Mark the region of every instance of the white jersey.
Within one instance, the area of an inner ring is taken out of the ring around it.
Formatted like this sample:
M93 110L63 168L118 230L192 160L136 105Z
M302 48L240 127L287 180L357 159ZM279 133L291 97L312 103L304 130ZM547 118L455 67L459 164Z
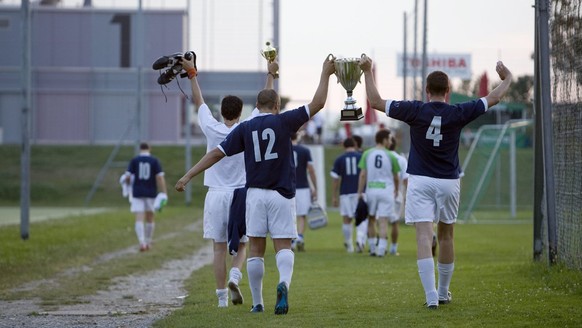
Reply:
M406 172L408 164L408 162L406 158L402 155L392 150L392 154L397 158L400 169L399 175L400 181L404 181L404 180L408 179L409 174Z
M241 168L244 168L244 154L241 153L236 155L224 158L205 171L204 176L204 185L211 188L219 188L234 189L244 187L246 182L245 173L241 174ZM209 152L221 143L226 137L239 123L236 123L229 127L215 119L209 108L206 104L202 104L199 108L198 115L199 124L207 140L207 152ZM251 116L255 113L256 109Z
M397 159L392 152L383 148L374 147L365 151L362 156L358 165L361 170L366 170L367 179L366 192L368 193L378 191L384 192L384 190L390 192L394 190L394 175L399 174L400 168Z

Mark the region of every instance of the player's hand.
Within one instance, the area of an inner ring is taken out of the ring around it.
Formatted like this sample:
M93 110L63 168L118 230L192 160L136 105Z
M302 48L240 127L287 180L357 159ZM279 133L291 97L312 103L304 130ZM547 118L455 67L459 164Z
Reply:
M509 70L503 63L502 61L498 61L496 65L496 71L498 74L501 80L505 80L507 77L511 77L512 75L512 74Z
M279 70L279 67L278 62L276 57L273 61L268 62L267 67L268 68L268 72L273 74L276 75Z
M329 54L326 58L323 64L323 66L322 73L326 74L328 76L335 73L335 63L334 65L335 58L333 55Z
M359 63L360 67L364 72L369 71L371 71L373 63L371 58L364 54L363 54L360 59Z
M183 57L180 60L180 64L182 65L184 70L187 71L189 70L187 69L191 69L195 68L195 64L194 64L193 60L188 60Z
M186 185L188 182L185 178L181 178L176 184L175 186L175 190L179 192L183 192L185 189Z

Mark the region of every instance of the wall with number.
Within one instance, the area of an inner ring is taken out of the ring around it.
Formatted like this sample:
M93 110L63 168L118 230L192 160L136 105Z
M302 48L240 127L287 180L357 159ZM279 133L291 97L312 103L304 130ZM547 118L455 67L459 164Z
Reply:
M165 96L156 82L159 72L153 71L151 65L159 56L184 51L186 17L184 11L175 10L169 11L144 11L141 23L135 10L106 10L91 8L66 9L62 8L47 8L34 6L31 13L31 78L32 106L30 111L31 143L53 143L92 144L124 142L131 143L140 138L155 143L176 143L181 141L187 101L175 83L164 88ZM22 17L19 7L1 7L0 15L0 143L20 143L22 138L21 124L23 103L21 70L23 57ZM142 67L142 97L138 97L138 67ZM187 80L182 80L182 85L188 87Z

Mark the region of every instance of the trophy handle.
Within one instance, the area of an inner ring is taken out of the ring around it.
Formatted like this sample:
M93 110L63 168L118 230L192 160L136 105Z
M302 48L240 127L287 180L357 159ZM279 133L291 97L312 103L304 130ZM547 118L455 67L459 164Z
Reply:
M334 60L337 58L332 54L331 53L327 56L327 60Z

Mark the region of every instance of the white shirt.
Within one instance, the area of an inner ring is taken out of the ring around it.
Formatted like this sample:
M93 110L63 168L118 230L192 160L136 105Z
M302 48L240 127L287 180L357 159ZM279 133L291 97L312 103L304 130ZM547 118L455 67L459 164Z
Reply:
M204 185L210 188L232 189L241 188L246 184L244 168L244 152L224 158L205 171L204 176ZM213 116L209 108L206 104L202 104L199 109L198 116L199 124L207 140L207 152L213 149L221 143L226 137L239 123L235 123L231 127L227 127L224 123L217 121ZM251 116L256 115L256 109Z

